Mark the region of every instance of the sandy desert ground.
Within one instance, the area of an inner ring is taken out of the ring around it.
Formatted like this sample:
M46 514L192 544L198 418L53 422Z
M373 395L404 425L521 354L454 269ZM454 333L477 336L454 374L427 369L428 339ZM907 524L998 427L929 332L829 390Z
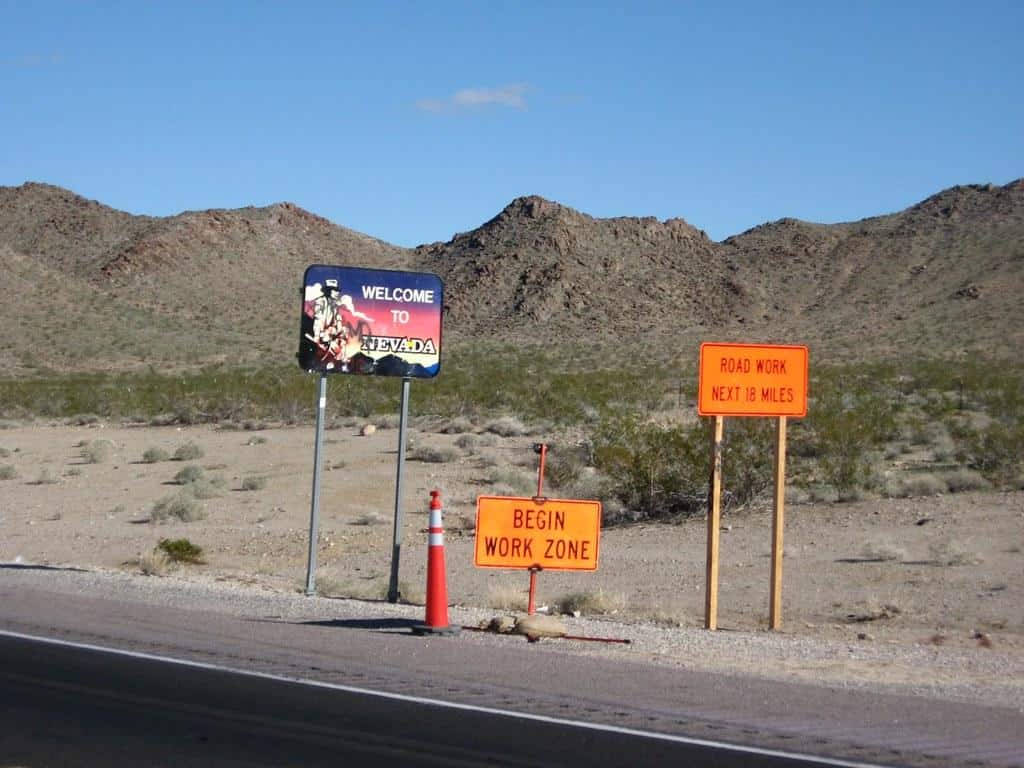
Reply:
M160 540L184 537L203 548L205 564L177 566L153 577L296 594L305 588L315 429L309 426L240 431L208 426L45 425L37 423L0 429L0 468L10 466L0 484L0 564L74 565L100 571L141 574L141 565ZM1009 704L1023 697L1024 647L1024 492L963 494L909 499L875 499L845 504L789 504L786 515L782 630L774 635L818 640L828 647L884 648L979 660L988 676L1014 688L1004 699ZM698 518L678 524L637 524L602 531L599 568L595 573L541 572L538 604L555 608L581 592L590 600L583 612L628 626L653 625L682 632L703 631L706 522ZM453 605L499 610L511 601L526 603L527 573L473 567L475 498L495 490L488 481L490 465L520 465L525 475L536 460L531 447L537 437L489 438L485 447L468 451L454 448L458 436L411 429L412 445L454 450L460 458L438 463L408 460L405 471L404 524L400 577L404 599L421 600L425 589L427 515L430 489L440 489L445 509L448 598ZM390 566L398 430L388 427L363 437L359 423L326 431L317 577L321 594L379 601L386 591ZM771 522L770 511L749 511L723 517L718 621L723 633L767 635ZM152 522L153 503L181 491L173 478L188 464L202 465L205 477L223 480L222 489L203 501L205 520ZM142 461L145 451L160 447L170 454L192 442L204 451L197 461ZM850 659L826 659L803 673L845 675ZM83 446L110 440L109 451L93 464L83 457ZM861 675L896 675L894 666L862 664ZM901 674L929 677L919 660L903 665Z

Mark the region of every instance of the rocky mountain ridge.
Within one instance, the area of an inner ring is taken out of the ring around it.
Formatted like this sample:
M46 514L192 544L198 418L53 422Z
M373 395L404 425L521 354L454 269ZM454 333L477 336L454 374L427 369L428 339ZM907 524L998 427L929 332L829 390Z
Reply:
M446 282L446 343L492 340L500 343L591 346L637 360L652 353L689 358L699 340L806 343L833 357L905 354L949 355L971 350L1002 357L1024 341L1024 179L1003 186L973 185L946 189L903 211L833 226L783 218L718 242L684 220L625 217L599 219L537 196L518 197L489 221L448 241L404 249L347 229L287 202L253 209L191 211L168 217L134 216L45 183L0 188L0 271L9 296L0 311L0 372L60 368L103 369L149 365L184 366L223 361L290 361L296 345L299 283L306 265L323 263L436 272Z

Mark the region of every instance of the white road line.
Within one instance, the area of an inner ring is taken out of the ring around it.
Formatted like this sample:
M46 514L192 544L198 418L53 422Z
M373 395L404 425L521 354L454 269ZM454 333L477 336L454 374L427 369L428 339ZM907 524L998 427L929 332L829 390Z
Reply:
M833 766L837 768L887 768L879 764L824 757L802 753L774 750L610 725L514 711L403 694L386 692L327 682L234 668L220 665L50 638L0 630L0 636L65 647L81 649L211 671L235 674L274 681L291 683L398 701L480 713L617 734L730 751L739 753L786 759L797 759L823 766Z

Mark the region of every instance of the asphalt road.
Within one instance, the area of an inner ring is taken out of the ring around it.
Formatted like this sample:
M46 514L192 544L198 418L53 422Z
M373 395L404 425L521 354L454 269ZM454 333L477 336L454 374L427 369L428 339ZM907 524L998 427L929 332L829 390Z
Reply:
M277 598L229 606L133 593L124 582L105 595L83 574L0 569L0 669L0 766L201 765L418 765L785 765L1024 766L1024 716L1018 711L843 689L733 677L614 659L559 652L557 646L465 632L458 638L415 637L406 618L350 615L361 606L323 601L317 605L338 618L297 618L284 615ZM53 637L60 643L31 643L14 635ZM82 644L120 650L112 653L73 646Z
M0 635L0 753L5 761L28 766L291 766L365 765L384 766L576 766L675 765L772 768L821 765L820 761L700 744L683 739L470 709L315 685L78 646Z

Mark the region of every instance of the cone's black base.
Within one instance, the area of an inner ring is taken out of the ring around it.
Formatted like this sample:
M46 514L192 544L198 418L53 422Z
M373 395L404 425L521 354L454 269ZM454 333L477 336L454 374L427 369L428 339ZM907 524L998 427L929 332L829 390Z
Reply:
M425 625L414 625L412 628L413 633L417 635L454 635L460 632L461 627L456 625L451 625L440 627L429 626Z

